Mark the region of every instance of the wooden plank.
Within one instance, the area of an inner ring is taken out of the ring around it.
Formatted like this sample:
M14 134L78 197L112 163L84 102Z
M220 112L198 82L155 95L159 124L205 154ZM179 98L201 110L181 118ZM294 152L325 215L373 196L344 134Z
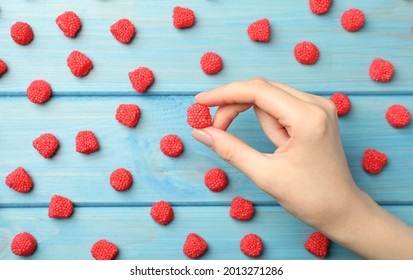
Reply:
M304 242L314 230L291 216L278 206L256 207L256 214L252 220L245 222L237 221L228 216L229 207L180 207L174 206L175 218L167 227L156 224L149 215L150 207L76 207L74 214L71 218L63 220L48 219L47 214L47 208L34 208L30 209L14 208L8 208L0 209L0 259L23 259L11 253L10 246L13 237L18 233L24 231L30 232L37 239L38 247L35 253L27 259L93 259L90 253L90 249L97 240L106 239L116 244L119 248L119 254L117 259L134 259L138 260L165 259L187 259L182 250L187 234L192 232L200 235L206 240L209 246L208 250L201 259L249 259L239 250L239 243L242 237L250 233L255 233L262 238L265 248L259 259L317 259L303 248ZM336 244L331 244L329 259L358 259L359 257ZM411 208L399 208L395 211L412 223Z
M0 98L1 119L0 156L0 180L4 182L6 175L18 166L24 167L32 176L35 184L32 192L25 194L17 193L4 185L0 189L0 205L7 206L47 205L53 194L65 195L80 205L146 205L163 199L182 205L228 205L234 196L241 195L260 205L274 204L273 199L253 185L251 181L208 149L193 139L190 134L192 130L186 123L186 108L194 101L193 97L178 96L158 97L54 97L44 105L31 104L26 98ZM411 171L413 167L412 125L397 130L389 125L384 117L387 107L396 103L403 104L413 112L413 96L362 96L350 96L353 105L350 113L339 120L344 146L355 181L378 202L404 204L413 202L413 176ZM251 109L238 118L230 128L230 132L243 139L252 146L264 152L272 152L275 148L265 137L253 113ZM370 175L361 168L361 159L365 148L374 148L387 154L390 161L380 174ZM122 103L136 103L142 108L141 120L136 128L130 129L119 124L114 117L117 106ZM47 160L42 158L32 146L32 140L45 132L52 132L60 141L60 147L54 158ZM220 167L226 171L230 180L229 186L221 193L212 193L203 184L204 173L212 167ZM94 154L84 155L75 152L75 137L77 132L86 129L94 131L102 148ZM186 151L178 158L168 158L159 151L159 140L168 133L176 133L182 138ZM109 174L118 167L129 169L134 177L134 185L126 192L116 192L109 185Z
M46 79L51 83L56 95L66 95L74 92L117 95L136 95L129 82L127 73L140 66L151 67L157 79L147 95L175 93L190 94L236 80L251 78L258 75L290 84L307 91L327 93L338 91L379 93L384 92L403 93L412 91L412 81L411 77L413 58L410 53L412 43L411 20L413 5L412 1L335 1L328 14L321 16L314 15L310 10L306 1L292 0L283 3L270 0L253 1L245 0L219 1L180 1L179 5L193 8L197 17L197 25L185 30L175 29L172 25L172 10L177 1L104 1L92 0L87 2L58 0L35 2L16 0L11 5L8 1L2 0L0 4L1 11L0 30L0 57L8 63L10 71L0 79L1 95L22 95L33 79ZM80 79L73 77L66 66L66 57L74 48L82 51L94 61L94 69L87 77ZM76 39L65 38L53 20L65 10L74 10L82 18L83 28ZM378 83L369 79L368 70L371 61L378 56L389 60L394 64L396 71L393 81L387 84ZM122 45L113 38L109 31L110 24L123 17L129 18L137 25L137 36L130 45ZM320 48L320 58L316 65L302 65L296 62L293 55L293 48L299 41L313 41ZM254 43L247 37L246 28L251 22L266 17L270 20L272 27L272 41L267 44ZM340 24L341 13L352 7L362 9L366 16L366 24L359 32L351 33L344 31ZM32 25L35 35L34 41L28 46L19 46L12 41L9 35L9 28L15 21L27 21ZM215 51L223 57L225 67L222 72L215 76L204 75L199 66L200 56L207 51Z

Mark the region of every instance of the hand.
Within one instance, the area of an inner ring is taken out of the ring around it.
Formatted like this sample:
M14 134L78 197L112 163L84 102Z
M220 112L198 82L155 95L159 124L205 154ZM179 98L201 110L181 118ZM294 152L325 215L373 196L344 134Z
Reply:
M398 257L402 253L394 248L379 248L375 242L380 238L396 238L393 232L380 231L381 228L396 227L403 236L413 237L411 229L383 210L366 194L359 189L352 178L342 146L338 127L336 107L329 99L303 92L283 84L256 77L252 80L236 82L199 94L195 97L197 102L209 106L218 106L212 127L194 130L193 137L208 146L225 160L236 167L252 180L256 185L269 194L283 207L293 215L322 232L335 241L365 257L376 258ZM277 148L272 154L264 154L252 148L238 138L225 131L240 112L245 111L252 107L266 135ZM353 234L362 234L361 238L355 238ZM406 256L413 257L411 249ZM405 244L400 244L400 248L405 248Z

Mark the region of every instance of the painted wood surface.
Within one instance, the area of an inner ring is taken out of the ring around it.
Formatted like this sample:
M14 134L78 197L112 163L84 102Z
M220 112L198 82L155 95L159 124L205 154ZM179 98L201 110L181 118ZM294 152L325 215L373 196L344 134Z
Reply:
M411 53L413 42L412 22L413 2L405 0L345 1L334 1L328 14L321 16L314 15L309 9L307 1L299 0L279 1L265 0L249 1L245 0L203 1L184 0L118 1L69 1L63 0L41 1L14 0L12 5L10 1L0 0L0 56L10 65L10 72L1 79L2 93L6 95L23 94L32 79L46 79L51 83L57 95L70 94L135 94L130 85L127 73L140 66L147 66L155 72L156 81L147 95L173 93L190 94L239 79L248 79L258 75L283 82L307 91L318 92L344 91L353 92L393 92L404 93L412 90L411 75L413 68L413 57ZM95 68L86 79L78 79L73 77L66 66L66 57L76 48L92 58ZM393 82L388 85L371 81L368 75L368 68L372 60L377 57L388 59L394 64L396 71ZM73 10L81 17L84 26L76 39L65 38L53 20L65 10ZM109 30L110 25L123 17L129 18L137 27L137 34L131 45L122 45L114 39ZM247 36L246 29L251 22L265 17L269 18L272 28L272 38L270 44L253 43ZM300 41L312 41L320 50L320 58L316 65L300 65L293 57L293 48ZM340 23L341 14L350 7L364 10L366 17L365 25L358 33L345 32ZM196 14L197 22L191 29L179 30L172 26L172 8L177 5L191 7ZM33 42L27 46L19 46L12 41L9 35L10 26L17 21L26 21L31 24L35 34ZM209 50L221 54L225 67L218 76L206 76L199 67L200 56Z
M332 92L340 91L349 95L352 102L351 113L339 119L341 135L351 171L358 185L392 213L412 225L413 181L413 163L412 124L400 130L392 128L384 118L386 109L393 104L402 104L413 112L412 50L413 46L413 1L378 0L374 1L335 1L329 13L323 16L316 16L309 11L307 1L253 1L239 0L217 1L68 1L58 0L50 1L0 0L0 58L7 62L10 70L0 78L0 183L17 166L25 167L34 180L34 189L28 194L16 193L3 183L0 189L0 259L15 259L9 248L12 237L20 231L31 231L39 241L39 248L30 259L92 259L89 250L94 241L103 238L111 240L120 247L119 259L184 259L182 244L188 232L197 232L208 241L210 248L203 259L246 259L239 249L239 239L253 231L262 237L266 247L262 259L313 259L303 248L304 241L313 230L288 214L247 178L190 136L192 129L186 124L186 108L194 102L193 94L231 81L261 76L287 83L301 89L328 97ZM252 111L247 111L232 124L229 131L260 151L270 152L276 149L265 137ZM66 65L67 56L74 48L82 51L94 61L94 69L87 77L80 79L73 77ZM67 220L52 220L47 217L48 202L53 194L66 196L75 202L75 215ZM397 72L389 84L372 82L368 76L368 66L374 57L382 57L393 62ZM156 81L147 93L139 95L132 89L126 73L140 66L148 66L154 71ZM83 27L76 39L65 38L54 22L56 16L67 10L73 10L82 18ZM257 213L251 221L243 223L231 219L228 214L231 199L239 195L255 202ZM53 98L43 105L32 104L26 99L25 90L33 79L45 79L53 86ZM389 161L381 174L371 175L362 170L361 157L365 148L374 148L387 154ZM123 17L131 19L137 27L137 35L130 45L122 45L113 38L109 31L110 24ZM319 46L321 54L317 65L305 66L296 62L292 53L295 44L306 39ZM272 41L267 44L252 43L246 33L248 23L267 16L272 26ZM138 126L132 129L122 126L114 118L117 106L123 103L135 103L141 107L142 115ZM366 24L360 32L350 34L342 29L339 20L343 11L354 7L362 9L366 15ZM32 146L32 141L41 134L51 132L60 140L60 148L53 159L43 159ZM163 227L154 223L149 215L150 205L160 200L170 201L174 207L176 217L170 225ZM229 175L230 185L222 193L212 193L203 184L204 173L212 167L220 167ZM75 137L77 132L85 129L95 131L101 147L99 151L90 155L75 153ZM171 14L175 5L191 7L197 15L197 23L193 28L182 30L173 29ZM33 28L36 37L31 44L23 47L14 43L9 35L9 28L15 21L27 21ZM159 139L170 133L178 134L184 142L185 152L178 158L168 158L159 151ZM206 76L199 67L200 56L207 51L214 51L222 55L225 67L217 76ZM109 174L118 167L129 169L133 173L134 185L127 192L117 192L109 186ZM333 243L329 259L358 259L355 255Z

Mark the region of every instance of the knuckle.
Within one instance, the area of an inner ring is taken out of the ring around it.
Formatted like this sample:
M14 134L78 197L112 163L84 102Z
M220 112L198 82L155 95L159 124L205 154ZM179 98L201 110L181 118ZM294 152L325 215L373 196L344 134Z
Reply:
M259 88L261 88L268 85L268 81L264 78L260 77L256 77L252 79L251 78L250 83L254 86L255 86Z

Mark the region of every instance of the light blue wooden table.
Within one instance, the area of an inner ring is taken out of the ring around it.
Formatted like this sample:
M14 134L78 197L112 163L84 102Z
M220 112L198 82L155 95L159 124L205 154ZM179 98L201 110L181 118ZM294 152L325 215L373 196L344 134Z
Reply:
M413 1L404 0L348 1L334 1L329 13L322 16L312 15L306 0L275 1L271 0L175 1L166 0L134 1L0 0L0 57L9 65L9 71L0 78L0 229L0 259L21 259L11 253L10 244L14 235L24 230L32 233L38 241L38 249L29 259L93 259L89 251L93 243L100 239L107 239L118 245L120 251L117 259L186 259L182 247L187 234L191 232L199 233L208 243L209 249L202 259L248 259L239 251L239 241L246 234L252 232L261 236L266 247L260 259L315 259L302 246L313 229L288 214L248 179L190 136L192 129L186 124L186 108L194 102L194 94L232 81L260 76L286 83L306 91L328 97L336 91L348 94L352 102L351 112L339 120L343 142L351 170L358 185L389 211L413 226L413 158L412 125L396 130L389 125L384 116L387 107L396 103L403 104L413 113ZM260 151L269 152L275 149L265 137L253 113L249 111L240 116L229 130ZM361 168L361 158L365 148L374 148L386 153L390 161L379 175L369 175ZM23 194L13 191L4 184L5 177L18 166L24 167L33 178L35 188L29 193ZM155 82L146 94L139 95L131 88L127 73L141 66L148 66L155 73ZM49 200L54 193L70 198L75 204L74 216L64 220L49 219L47 215ZM392 61L396 70L393 80L386 84L371 81L368 74L369 63L377 56ZM76 39L65 38L53 20L66 10L74 10L82 20L83 26ZM75 78L66 66L66 58L75 48L93 59L94 69L84 78ZM243 223L229 218L229 205L235 195L252 200L256 207L256 214L252 220ZM34 79L46 79L53 87L53 97L43 105L31 104L25 94L26 88ZM315 65L307 66L296 63L292 50L297 42L310 40L320 48L320 59ZM130 129L119 124L114 117L117 106L122 103L134 103L140 105L142 116L137 128ZM137 34L130 45L122 45L113 38L109 30L111 24L123 17L130 19L137 27ZM60 148L53 159L45 160L32 146L32 140L46 131L52 133L60 140ZM101 145L99 152L86 156L75 152L75 137L77 132L85 129L94 131ZM271 43L261 44L250 41L245 31L250 22L267 17L272 27ZM212 193L203 184L204 172L213 167L223 168L231 181L222 193ZM345 32L340 25L341 13L350 8L360 8L366 16L366 25L357 33ZM151 205L160 200L170 201L175 211L175 219L167 227L154 223L149 214ZM178 134L184 142L185 152L178 158L168 158L159 151L159 140L168 133ZM196 26L185 30L175 29L172 24L172 8L177 5L192 8L197 16ZM27 21L32 27L36 37L31 44L23 47L14 43L9 34L10 26L17 21ZM215 76L205 75L199 67L199 58L206 51L218 52L224 60L224 70ZM125 192L115 192L109 184L110 172L119 167L129 169L135 178L132 188ZM336 244L331 245L328 259L356 259L360 258Z

